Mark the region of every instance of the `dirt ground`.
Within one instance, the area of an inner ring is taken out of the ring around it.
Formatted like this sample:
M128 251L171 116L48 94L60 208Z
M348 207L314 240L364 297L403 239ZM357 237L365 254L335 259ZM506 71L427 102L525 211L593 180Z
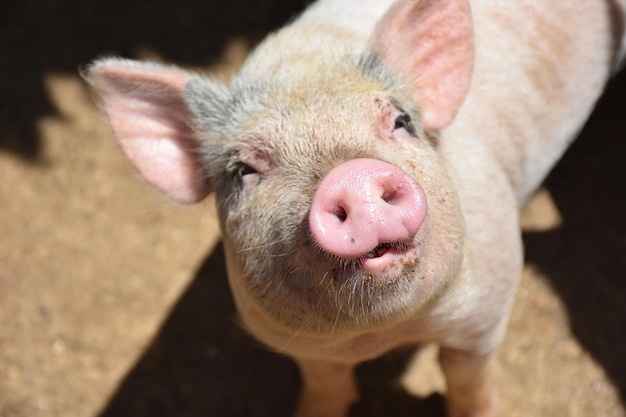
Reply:
M227 77L258 39L299 11L302 2L275 0L196 0L172 2L113 0L98 3L75 0L7 1L0 6L0 341L0 417L104 417L289 416L299 387L297 371L289 360L265 351L239 329L227 286L212 202L192 207L177 207L140 182L121 156L78 73L78 68L97 56L108 55L160 59ZM626 168L625 75L614 82L579 139L562 160L523 215L527 261L509 332L499 355L505 371L501 388L504 417L626 417ZM395 352L358 369L364 400L353 408L354 417L442 416L443 383L433 360L436 350L426 346L414 360L408 351ZM420 378L406 379L404 367L420 366Z

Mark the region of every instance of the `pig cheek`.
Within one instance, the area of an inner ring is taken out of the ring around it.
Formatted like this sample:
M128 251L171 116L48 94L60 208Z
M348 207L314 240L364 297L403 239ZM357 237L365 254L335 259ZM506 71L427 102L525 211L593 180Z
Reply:
M272 243L277 239L273 237L271 232L260 227L263 223L263 219L249 214L245 216L246 210L242 212L228 217L224 234L228 235L236 251L235 258L240 268L242 274L248 276L261 275L266 271L271 270L273 265L273 252Z
M407 143L402 146L404 161L401 165L420 185L423 189L429 204L428 213L424 223L416 236L416 242L420 247L420 255L416 270L419 277L415 285L422 286L424 290L432 290L437 292L437 287L444 286L457 272L463 255L464 233L464 223L456 190L435 148L430 145L428 141L417 139L414 145Z
M280 278L288 267L286 261L292 251L293 242L294 238L288 235L286 231L294 229L284 224L289 221L281 216L280 207L284 207L285 202L271 201L262 197L265 193L261 192L246 196L245 204L239 205L236 210L231 209L224 224L224 234L228 236L233 246L236 250L234 256L241 274L249 283L248 288L252 289L261 286L264 292L271 292L274 286L279 287Z
M281 286L276 284L280 262L262 249L263 243L254 239L254 234L225 232L224 240L229 242L230 251L227 255L229 266L229 279L234 295L250 304L254 304L268 311L275 302L280 297L277 293ZM231 226L242 221L230 221ZM248 219L248 226L254 222Z
M432 282L428 285L443 288L457 275L462 261L465 238L465 230L463 218L457 196L452 184L441 180L447 178L445 173L440 173L441 177L431 183L429 191L431 196L431 212L428 227L430 231L423 248L422 265L427 275L435 277L440 282Z

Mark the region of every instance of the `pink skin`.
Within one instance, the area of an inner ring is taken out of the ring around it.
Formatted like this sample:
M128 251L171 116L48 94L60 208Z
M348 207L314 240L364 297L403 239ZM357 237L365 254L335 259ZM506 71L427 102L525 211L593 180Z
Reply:
M320 248L329 253L344 259L353 259L362 258L364 268L374 272L382 271L395 258L397 253L406 251L424 221L427 211L426 197L421 186L403 170L391 164L375 159L354 159L338 165L327 174L314 195L309 216L309 225L313 239Z

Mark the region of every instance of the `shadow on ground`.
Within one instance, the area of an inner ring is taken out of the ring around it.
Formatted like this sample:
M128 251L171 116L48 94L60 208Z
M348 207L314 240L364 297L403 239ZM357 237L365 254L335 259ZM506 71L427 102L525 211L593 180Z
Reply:
M222 249L220 245L206 260L193 281L178 302L149 348L124 381L100 417L138 416L247 416L254 417L288 415L294 406L299 382L296 368L289 360L269 352L259 347L237 326L235 313L227 283Z
M115 55L131 57L146 51L157 51L164 59L181 64L204 65L214 62L220 55L228 39L239 37L253 42L283 23L302 9L305 0L182 0L178 2L142 0L111 0L104 2L69 0L26 1L6 0L0 7L0 56L2 79L0 86L0 96L7 105L0 106L0 148L15 153L27 160L37 161L40 154L40 141L37 130L37 121L44 116L57 115L48 97L43 79L45 74L58 73L76 75L79 67L102 55Z

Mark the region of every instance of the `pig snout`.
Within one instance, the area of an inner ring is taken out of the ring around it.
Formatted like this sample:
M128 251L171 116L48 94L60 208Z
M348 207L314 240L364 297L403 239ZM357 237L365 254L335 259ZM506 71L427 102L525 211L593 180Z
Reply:
M380 160L372 159L353 159L336 166L325 176L315 194L310 208L309 223L312 239L323 250L342 259L371 259L380 258L389 251L401 251L408 248L425 219L427 211L426 197L422 188L413 178L400 168Z

